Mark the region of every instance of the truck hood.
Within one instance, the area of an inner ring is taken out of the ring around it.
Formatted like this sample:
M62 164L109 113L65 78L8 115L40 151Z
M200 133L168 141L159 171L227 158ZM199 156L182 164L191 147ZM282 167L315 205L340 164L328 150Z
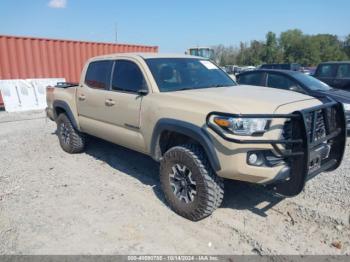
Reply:
M185 100L191 100L195 103L204 103L207 105L211 105L212 110L246 114L263 113L268 114L274 113L278 108L292 103L309 100L315 100L315 105L320 103L319 101L312 97L300 93L289 91L258 86L242 85L237 86L213 88L197 89L172 92L166 93L168 95ZM296 108L293 110L302 109L300 108Z

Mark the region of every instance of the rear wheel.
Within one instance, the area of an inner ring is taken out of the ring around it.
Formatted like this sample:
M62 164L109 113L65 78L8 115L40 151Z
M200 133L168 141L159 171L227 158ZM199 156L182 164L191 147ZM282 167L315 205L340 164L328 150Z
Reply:
M72 154L75 153L79 153L83 151L85 147L85 135L80 132L74 128L71 122L68 117L64 114L63 113L58 116L56 123L57 123L57 133L61 147L65 151Z
M170 149L165 153L160 166L160 177L161 185L167 201L172 209L178 214L193 221L198 221L212 214L213 211L221 205L223 198L224 191L223 180L216 175L212 169L203 150L199 145L187 145L177 146Z

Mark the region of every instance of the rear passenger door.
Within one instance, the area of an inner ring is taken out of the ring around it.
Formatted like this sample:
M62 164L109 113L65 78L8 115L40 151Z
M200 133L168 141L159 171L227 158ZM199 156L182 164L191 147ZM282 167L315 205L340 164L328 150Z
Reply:
M335 64L322 64L320 65L319 65L315 74L315 77L333 87L335 87L335 82L334 82L337 69L337 65Z
M79 88L77 90L76 101L80 126L83 131L87 133L94 134L95 127L98 126L99 123L104 121L105 107L105 97L110 87L112 69L113 65L113 60L105 60L103 61L96 61L89 64L85 74L85 78L84 82L80 84Z
M334 86L337 88L350 90L350 64L341 64L338 66L336 78L334 81Z

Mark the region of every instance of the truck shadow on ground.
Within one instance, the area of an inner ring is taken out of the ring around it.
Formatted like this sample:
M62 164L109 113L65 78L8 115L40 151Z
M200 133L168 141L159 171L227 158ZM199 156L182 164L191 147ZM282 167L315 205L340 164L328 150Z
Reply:
M124 173L137 179L142 183L146 185L151 186L156 196L164 205L168 206L166 202L160 186L159 177L159 164L149 157L140 153L128 149L96 138L91 138L85 153L97 159L104 162L118 171ZM271 193L267 189L246 183L229 180L225 180L225 196L221 208L229 208L241 210L248 210L257 215L265 217L267 216L266 212L284 199Z
M255 214L263 217L267 217L267 211L271 209L283 200L286 199L285 198L272 193L272 192L265 188L264 187L242 182L230 180L225 180L225 194L223 203L221 208L229 208L241 210L248 210Z

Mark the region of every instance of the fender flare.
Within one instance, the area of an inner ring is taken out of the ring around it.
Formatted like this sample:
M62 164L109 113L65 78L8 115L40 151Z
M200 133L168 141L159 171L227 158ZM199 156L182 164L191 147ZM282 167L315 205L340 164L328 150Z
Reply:
M176 132L189 137L194 140L198 142L203 148L213 169L217 172L221 169L220 163L218 158L212 141L208 133L202 128L193 124L179 120L173 119L164 118L159 120L156 124L153 133L151 143L151 154L152 158L159 162L162 156L159 144L160 137L163 131L171 131Z
M56 110L57 108L61 108L66 112L67 116L70 120L73 126L78 130L79 130L77 123L73 114L72 111L67 103L67 102L60 100L55 100L53 103L54 119L57 119L58 116Z

